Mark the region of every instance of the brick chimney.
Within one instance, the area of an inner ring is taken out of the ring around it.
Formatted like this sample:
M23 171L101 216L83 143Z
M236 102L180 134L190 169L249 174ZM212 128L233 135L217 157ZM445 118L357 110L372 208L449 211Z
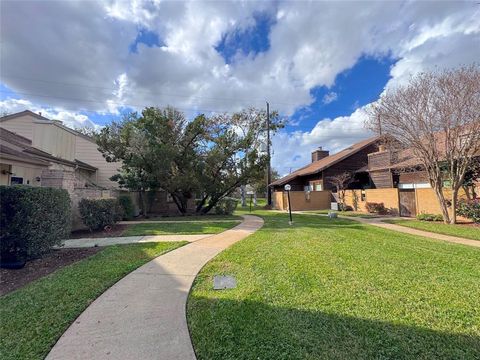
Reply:
M312 163L320 160L324 158L329 156L329 151L327 150L323 150L322 147L319 147L319 148L313 151L311 155L312 157Z

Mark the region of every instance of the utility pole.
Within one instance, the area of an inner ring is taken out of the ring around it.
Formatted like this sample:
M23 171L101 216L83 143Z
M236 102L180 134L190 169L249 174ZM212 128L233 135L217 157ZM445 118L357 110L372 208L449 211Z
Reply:
M268 158L267 167L267 206L272 206L272 200L270 184L271 182L271 168L270 147L270 117L269 104L270 103L266 102L267 110L267 160Z

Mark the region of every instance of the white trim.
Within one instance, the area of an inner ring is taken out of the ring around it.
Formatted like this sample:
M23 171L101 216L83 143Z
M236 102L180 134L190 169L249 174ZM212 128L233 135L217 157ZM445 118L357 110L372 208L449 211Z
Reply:
M431 185L428 183L399 183L398 186L399 189L420 189L431 188Z

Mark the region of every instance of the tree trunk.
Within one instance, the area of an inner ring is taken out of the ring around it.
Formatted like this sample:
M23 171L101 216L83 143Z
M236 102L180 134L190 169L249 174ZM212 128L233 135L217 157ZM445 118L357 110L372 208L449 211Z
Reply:
M442 212L443 219L446 224L450 223L450 218L445 198L443 193L443 189L442 184L438 185L439 184L434 184L434 190Z
M208 205L202 209L202 214L207 214L218 202L220 198L219 197L217 198L211 198Z
M147 217L147 201L146 196L147 198L146 191L142 189L139 193L140 197L140 201L141 205L142 213L145 218Z
M188 200L186 198L183 194L176 193L172 193L171 195L179 211L182 216L186 214L187 210L187 204Z
M196 213L202 212L201 211L202 209L205 204L208 197L208 196L204 197L202 199L196 207Z
M465 193L467 200L472 200L474 197L474 186L468 185L463 185L462 187Z
M456 223L457 211L456 206L457 208L458 196L458 188L456 188L452 190L451 205L452 209L450 221L450 224L454 224Z
M246 187L247 186L243 185L241 187L241 205L242 207L246 207L247 206L246 199Z

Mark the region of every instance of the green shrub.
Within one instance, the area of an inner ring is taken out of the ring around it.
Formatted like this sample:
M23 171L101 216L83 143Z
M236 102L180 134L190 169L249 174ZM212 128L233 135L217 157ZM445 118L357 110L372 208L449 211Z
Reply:
M117 199L82 199L79 204L79 210L83 222L91 231L103 229L107 226L112 226L123 217L123 212Z
M368 202L366 204L366 208L369 213L386 214L388 213L387 209L385 208L384 203L380 203Z
M119 196L118 201L123 210L123 219L125 220L129 220L133 218L134 216L134 205L132 200L130 196L126 195L123 195Z
M462 216L471 220L476 223L480 223L480 199L473 199L475 200L471 200L467 201L463 200L458 203L457 210L458 215Z
M443 221L443 216L439 214L435 214L421 213L416 216L417 220L426 221Z
M213 212L217 215L232 215L236 208L238 204L238 199L233 198L229 197L225 197L217 202L217 203L213 208Z
M17 185L19 186L0 186L0 253L2 257L20 257L27 259L36 258L49 251L55 245L59 245L63 239L67 238L71 229L71 204L68 192L63 189Z

